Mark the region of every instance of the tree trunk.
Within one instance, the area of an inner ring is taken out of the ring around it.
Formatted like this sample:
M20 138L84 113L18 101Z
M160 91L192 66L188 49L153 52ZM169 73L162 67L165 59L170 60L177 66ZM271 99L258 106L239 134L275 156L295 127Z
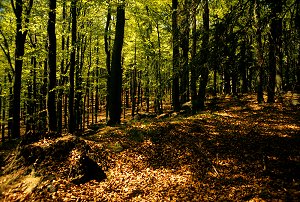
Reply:
M274 38L276 30L276 25L274 21L275 20L272 20L271 25L271 35L269 36L270 40L269 51L269 75L268 94L268 98L267 102L270 103L274 103L275 101L275 94L276 76L276 55L275 50L276 50L275 38Z
M120 122L122 110L121 108L122 106L121 96L122 90L122 70L121 57L123 45L124 38L125 16L125 2L123 1L119 4L117 8L117 19L116 24L115 39L113 49L111 65L111 76L109 100L109 118L108 125L112 125L119 124Z
M75 73L76 87L75 85L76 90L75 109L75 115L76 127L75 125L76 130L82 130L82 112L83 108L82 99L82 73L84 58L86 47L86 43L85 36L81 35L78 37L81 42L80 43L77 48L77 59L78 63L76 66Z
M64 95L63 89L59 89L58 91L58 95L57 112L57 132L61 133L62 131L62 121L63 117L62 113L63 93ZM64 82L65 68L65 38L64 33L61 38L61 47L62 53L61 68L59 84L61 88L64 86L65 80ZM63 1L63 8L62 12L63 22L63 28L65 31L66 27L65 23L66 17L66 1Z
M198 68L196 63L197 57L196 59L197 45L198 38L197 29L197 10L199 3L195 1L193 1L192 24L192 41L191 60L192 60L191 65L191 82L190 86L191 92L191 99L193 111L197 110L195 108L197 104L197 82L199 75L199 73Z
M48 74L47 69L48 63L46 58L43 64L43 83L41 87L41 94L39 104L40 102L40 107L39 111L42 113L39 113L39 122L38 131L41 132L45 132L47 124L47 116L46 107L47 85L47 80Z
M15 138L19 138L20 136L20 109L21 81L22 69L23 63L24 49L26 37L28 31L27 29L23 30L23 28L27 28L27 24L29 23L29 15L33 4L33 0L30 0L29 4L24 17L23 8L23 0L16 0L16 2L15 3L13 0L11 1L15 16L16 16L16 26L15 49L15 70L13 92L13 106L12 110L13 114L12 131L12 137ZM22 20L25 16L25 27L23 27L22 22Z
M2 141L3 142L5 142L5 125L6 109L6 101L4 97L3 96L3 100L1 100L1 98L0 99L1 101L0 102L2 105L0 108L0 114L1 112L2 113L1 117L2 118L1 121L2 122L1 125ZM4 76L4 85L6 85L6 76ZM2 108L2 112L1 111L1 107Z
M137 112L138 114L141 107L142 109L142 96L141 81L141 75L142 73L139 69L138 73L138 77L137 92Z
M282 4L281 0L280 1L272 2L271 8L272 12L271 28L270 33L271 33L269 37L270 44L269 49L269 76L268 97L268 103L274 103L275 101L275 90L281 90L281 81L280 72L282 61L282 56L281 49L282 43L281 39L282 29L282 20L280 16L280 15L282 11ZM277 80L277 85L276 83Z
M295 89L299 94L300 92L300 67L299 69L300 65L300 49L298 44L298 62L297 60L296 65L299 67L297 68L296 69L296 76L297 74L296 79L297 77ZM297 30L298 37L300 38L300 1L298 0L297 1L296 5L297 7L296 15L295 20L295 22Z
M135 115L136 107L136 97L137 81L137 77L136 60L136 44L135 42L134 57L134 69L132 70L131 79L132 77L131 82L131 102L132 104L131 113L132 119Z
M246 41L245 41L246 39L245 38L241 46L241 51L240 66L240 70L242 81L242 93L248 93L248 83L247 72L248 70L246 58Z
M198 96L197 105L196 109L203 109L204 107L205 98L206 94L206 88L208 81L208 76L209 72L208 68L209 58L209 54L210 54L208 45L209 41L209 13L208 0L205 0L203 17L204 29L203 40L202 45L202 49L201 53L202 53L203 60L202 64L204 64L203 67L201 74L201 77L199 91Z
M184 10L183 8L184 14L183 27L183 31L181 44L182 52L182 61L183 65L181 81L181 99L180 101L182 104L188 101L189 99L189 41L190 25L189 21L190 15L190 0L185 0L184 3Z
M155 104L155 112L159 114L163 113L161 105L162 101L162 95L163 91L162 87L160 63L161 63L161 46L160 37L159 26L158 21L156 27L157 31L158 47L158 61L156 63L156 79L158 86L155 91L156 91Z
M106 24L105 29L104 41L105 45L106 61L107 76L107 80L106 85L107 85L107 89L106 94L107 92L106 99L106 120L108 119L109 107L110 88L111 72L111 68L110 64L111 60L110 41L109 29L110 25L111 15L111 9L110 4L108 7Z
M229 68L229 65L227 64L225 65L224 74L224 93L226 94L230 94L231 92L230 76L230 71L227 69L225 68Z
M26 133L31 130L33 130L33 125L34 123L33 118L34 114L34 110L33 89L33 81L32 83L31 79L27 85L28 96L27 101L27 114L26 129ZM30 72L30 74L33 78L34 77L33 73L34 67L35 66L33 66ZM31 59L31 63L33 64L33 62L35 59L33 56Z
M262 37L262 29L261 24L260 9L260 5L258 0L255 0L255 10L254 10L256 15L253 16L256 16L255 22L256 20L256 38L257 48L256 46L257 52L257 58L258 56L257 66L259 71L257 89L257 99L258 103L260 103L264 102L263 93L263 89L264 83L263 85L264 79L263 60L263 56Z
M72 25L72 46L70 62L70 73L69 77L70 81L69 100L69 131L72 135L75 131L75 125L74 106L74 81L74 76L76 63L75 58L76 60L76 41L77 27L76 4L77 0L72 0L71 5Z
M172 102L174 111L178 111L180 110L179 93L179 77L178 73L179 69L179 35L177 14L178 4L178 0L172 0L172 25L173 45L173 79L172 84L173 82L172 97Z
M48 94L47 104L48 114L49 124L48 127L49 131L57 131L57 127L56 106L56 89L55 91L56 83L56 35L55 31L56 15L56 0L49 0L49 6L50 12L49 10L48 29L47 27L48 35L48 67L49 73Z
M1 123L3 118L1 116L3 115L1 114L2 108L2 99L5 100L1 97L3 96L0 96L0 117ZM2 86L0 83L0 95L2 95ZM4 142L4 136L2 136L2 142ZM1 118L2 118L2 119L1 120Z

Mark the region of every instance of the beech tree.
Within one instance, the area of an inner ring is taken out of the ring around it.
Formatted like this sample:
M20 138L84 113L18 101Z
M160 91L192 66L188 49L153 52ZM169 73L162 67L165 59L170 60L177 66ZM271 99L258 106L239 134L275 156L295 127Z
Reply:
M178 22L177 18L178 0L172 0L172 33L173 37L172 41L173 45L173 78L172 97L173 107L175 111L179 111L180 110L179 93L179 48L179 35L178 26L177 22Z
M56 0L49 0L49 9L50 9L49 13L48 26L47 30L48 34L48 60L49 80L47 105L49 122L49 130L52 131L57 131L56 106L56 93L55 88L57 84L56 83L56 35L55 31L56 15Z
M112 125L119 124L120 122L122 110L121 108L122 106L121 96L122 86L122 65L121 63L123 43L124 38L125 16L125 2L121 1L118 6L117 8L116 25L115 37L112 54L110 81L109 104L108 103L109 109L109 118L108 125Z
M75 92L74 77L76 61L75 62L76 52L77 30L77 11L76 6L77 0L72 0L71 5L72 26L71 33L72 33L71 42L71 46L70 67L69 80L70 84L69 95L69 104L68 102L69 110L69 131L70 133L74 133L75 131L75 125L74 106L74 98Z
M99 1L73 0L51 1L34 0L22 1L1 1L0 15L0 39L1 125L5 139L9 139L11 131L15 139L23 132L43 133L47 131L81 133L86 129L95 127L106 115L106 122L110 125L120 124L122 111L134 118L144 114L159 114L170 110L179 111L186 110L191 102L193 112L205 109L207 97L212 95L217 98L223 94L231 95L235 97L243 96L249 93L256 93L258 103L264 103L264 94L268 95L268 102L273 103L285 92L299 89L299 9L299 1L293 0L269 1L265 0L245 1L222 1L160 0L148 1L144 0L128 1L115 0ZM125 2L126 4L126 26L125 23Z
M21 85L21 81L23 62L23 58L25 50L25 42L28 31L29 16L33 5L33 0L30 0L27 5L23 0L18 0L14 1L10 1L16 18L16 26L15 49L15 62L14 75L13 98L13 111L12 134L12 138L20 138L20 117Z

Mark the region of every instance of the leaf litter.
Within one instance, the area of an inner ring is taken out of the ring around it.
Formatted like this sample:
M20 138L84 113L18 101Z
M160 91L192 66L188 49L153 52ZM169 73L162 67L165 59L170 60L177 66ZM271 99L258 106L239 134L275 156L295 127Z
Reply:
M254 96L250 96L243 99L229 98L217 101L203 112L195 115L158 118L128 122L117 127L104 127L89 135L76 137L67 134L55 139L43 139L30 144L20 149L19 147L6 158L6 164L0 177L0 200L7 201L159 201L300 201L300 183L299 110L283 104L267 105L254 103ZM78 163L83 154L89 157L105 172L106 178L102 180L90 180L84 183L75 184L70 173ZM26 155L19 152L25 153L31 151Z

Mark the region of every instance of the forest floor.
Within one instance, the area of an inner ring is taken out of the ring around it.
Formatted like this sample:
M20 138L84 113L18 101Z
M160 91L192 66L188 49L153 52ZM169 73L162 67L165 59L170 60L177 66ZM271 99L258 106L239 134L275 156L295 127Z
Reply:
M38 141L27 143L3 145L0 149L0 201L300 201L300 95L288 93L280 102L272 105L256 103L254 94L240 98L226 97L208 101L206 110L194 115L185 113L172 113L155 117L129 120L116 127L110 127L100 124L78 138L67 134L57 138L44 138ZM72 173L78 160L84 154L99 164L105 173L106 180L92 180L82 184L76 182Z

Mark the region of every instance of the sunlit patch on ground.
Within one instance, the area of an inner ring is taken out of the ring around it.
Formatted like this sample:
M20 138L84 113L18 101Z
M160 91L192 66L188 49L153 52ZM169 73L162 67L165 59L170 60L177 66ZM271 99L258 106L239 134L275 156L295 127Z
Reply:
M0 189L2 193L1 199L14 199L37 201L43 200L64 201L197 201L299 201L300 179L298 172L300 168L299 137L299 110L294 110L295 105L278 103L273 105L265 104L259 104L255 101L256 95L249 95L241 99L228 96L215 104L219 107L212 109L208 108L200 113L188 116L180 116L142 120L125 120L128 122L117 127L101 127L93 134L80 137L92 148L87 153L103 168L108 178L100 182L93 180L81 185L74 185L66 174L72 165L80 156L82 151L75 148L71 149L67 159L61 163L59 172L46 166L38 169L23 167L15 172L0 177ZM32 145L47 148L53 146L59 141L70 141L74 136L66 135L55 140L42 139ZM294 100L296 95L287 95L284 100ZM40 173L48 174L41 177Z

